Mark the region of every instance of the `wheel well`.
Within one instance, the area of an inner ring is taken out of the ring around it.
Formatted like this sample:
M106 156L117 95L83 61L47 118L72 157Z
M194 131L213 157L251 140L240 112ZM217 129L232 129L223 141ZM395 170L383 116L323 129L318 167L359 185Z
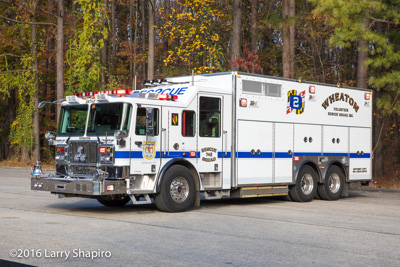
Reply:
M196 187L196 198L194 206L199 206L200 204L200 178L198 173L194 166L188 161L184 159L180 158L175 158L164 165L158 176L157 187L157 193L159 192L160 188L161 181L163 178L163 176L167 170L173 166L178 165L180 165L186 167L191 173L195 183Z
M345 177L345 181L348 181L348 174L346 169L343 165L343 164L338 161L335 161L330 164L329 165L326 169L326 170L321 178L321 183L324 183L326 178L326 175L330 167L335 166L336 166L341 169L341 170L343 173Z

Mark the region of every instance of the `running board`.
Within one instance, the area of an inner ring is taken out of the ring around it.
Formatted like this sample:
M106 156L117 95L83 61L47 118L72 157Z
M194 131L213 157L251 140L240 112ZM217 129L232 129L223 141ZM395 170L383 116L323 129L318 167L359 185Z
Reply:
M148 194L144 194L143 197L146 199L142 201L140 196L136 197L135 195L129 195L129 196L131 199L134 205L149 204L153 203L152 202Z
M245 198L259 197L274 196L284 196L288 194L288 186L283 186L279 185L281 186L271 186L249 187L242 187L234 191L232 191L231 195L232 197Z
M229 190L223 190L225 191L219 190L215 190L217 191L208 191L202 192L203 195L206 200L222 199L220 198L224 197L229 197L230 195Z

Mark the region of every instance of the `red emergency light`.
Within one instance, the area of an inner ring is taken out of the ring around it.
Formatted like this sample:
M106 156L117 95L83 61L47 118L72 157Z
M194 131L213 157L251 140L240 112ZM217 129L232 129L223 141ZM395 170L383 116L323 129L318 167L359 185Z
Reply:
M309 89L309 93L311 94L315 94L316 90L316 87L314 86L310 86Z
M240 106L243 107L247 107L247 99L245 98L241 98L240 101Z

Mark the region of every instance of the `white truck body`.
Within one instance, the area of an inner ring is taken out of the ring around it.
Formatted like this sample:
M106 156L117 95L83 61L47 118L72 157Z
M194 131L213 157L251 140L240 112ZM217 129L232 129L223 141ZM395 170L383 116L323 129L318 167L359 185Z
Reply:
M52 142L56 147L56 175L32 177L32 190L47 191L64 196L82 196L100 198L107 196L111 201L113 196L128 196L135 204L149 203L151 198L170 188L169 194L174 198L173 182L168 186L163 186L163 178L172 166L178 165L188 170L196 187L195 204L199 205L200 193L207 199L226 197L249 197L279 195L291 195L296 201L310 201L298 195L293 187L302 188L301 194L317 196L327 199L338 199L327 196L325 190L337 195L346 195L351 185L370 182L372 175L372 158L371 145L372 123L372 95L370 91L266 76L234 72L169 78L167 83L132 92L122 89L123 94L100 94L84 97L69 97L62 104L65 115L61 118L57 136ZM74 117L66 113L77 105L84 114L86 126L77 132L78 127L67 126ZM175 178L175 186L186 193L191 183L179 183ZM154 134L149 132L149 112L153 114ZM114 137L115 130L122 130L127 134L122 138ZM160 95L178 96L173 100L160 100ZM100 122L109 114L111 121ZM160 208L164 210L179 211L172 208ZM111 127L113 119L117 125ZM182 199L178 194L178 205ZM110 158L104 162L104 155ZM305 173L300 170L311 170ZM109 153L102 153L109 149Z

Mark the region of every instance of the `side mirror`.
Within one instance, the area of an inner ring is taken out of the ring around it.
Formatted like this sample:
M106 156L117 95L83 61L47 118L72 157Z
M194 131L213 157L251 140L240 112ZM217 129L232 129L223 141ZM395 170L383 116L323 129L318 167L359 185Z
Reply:
M45 137L48 141L48 144L51 145L56 145L56 134L57 133L48 131L45 133Z
M124 146L125 146L125 140L122 139L126 138L127 134L125 131L121 130L117 130L114 132L114 136L117 140L117 145Z
M154 109L152 108L147 108L146 111L146 136L154 136Z
M46 104L46 101L43 101L39 103L38 106L39 109L43 108Z

